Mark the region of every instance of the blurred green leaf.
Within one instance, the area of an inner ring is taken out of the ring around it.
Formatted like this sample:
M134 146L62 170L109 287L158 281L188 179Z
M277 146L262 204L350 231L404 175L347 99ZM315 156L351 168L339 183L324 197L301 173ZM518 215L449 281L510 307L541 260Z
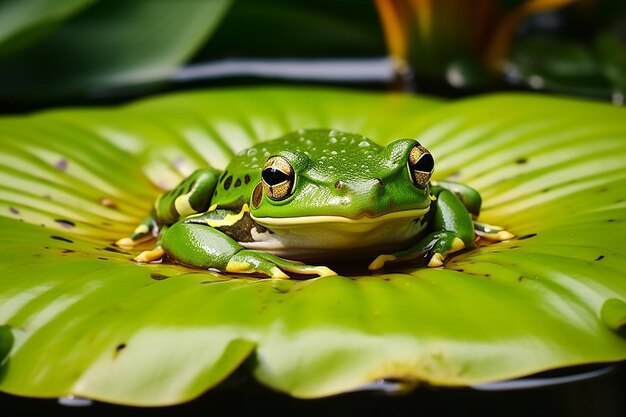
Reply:
M154 83L167 81L174 70L197 50L217 27L232 0L188 0L177 2L166 0L107 0L98 3L73 19L67 21L49 36L30 47L14 53L0 61L0 98L8 101L64 99L82 97L94 97L116 89L132 88L145 88Z
M600 60L593 50L582 44L571 41L549 38L537 38L522 39L515 45L509 61L525 84L534 89L582 95L601 97L610 97L611 87L603 72Z
M287 3L283 0L238 0L234 4L215 34L194 59L200 61L232 57L249 57L274 58L329 57L350 58L366 56L383 56L385 52L384 40L375 9L370 3L357 0L346 0L338 2L333 0L303 0Z
M606 31L600 34L596 40L596 47L602 61L603 71L607 78L611 81L613 92L618 92L622 94L622 98L626 92L626 39L620 39L615 32Z
M16 50L24 47L40 39L52 31L61 23L94 3L96 0L3 0L0 4L0 58L7 55Z
M0 364L2 364L3 360L10 351L14 341L13 335L10 328L7 326L0 326Z
M318 397L356 389L381 378L453 386L499 380L570 365L626 360L626 340L622 333L626 300L626 249L623 244L626 227L625 110L607 105L526 95L501 95L447 103L410 96L296 88L244 88L172 95L114 109L65 110L0 119L0 254L0 322L14 329L16 342L1 372L0 389L14 394L53 397L70 393L112 402L149 405L177 403L195 397L244 365L261 383L299 397ZM442 269L406 265L374 275L358 264L342 269L343 276L295 281L239 278L168 264L139 265L131 261L132 254L110 245L114 240L127 234L148 210L157 194L199 166L224 167L233 154L252 144L300 128L325 128L359 132L382 143L403 137L416 137L436 155L436 178L451 177L478 188L484 199L483 221L504 225L520 238L470 250L453 257Z

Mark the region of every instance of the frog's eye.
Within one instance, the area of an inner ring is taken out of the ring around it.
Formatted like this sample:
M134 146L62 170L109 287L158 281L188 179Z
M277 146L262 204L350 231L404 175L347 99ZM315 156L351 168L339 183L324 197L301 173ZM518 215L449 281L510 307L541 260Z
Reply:
M418 143L419 144L414 145L409 154L408 161L408 168L411 181L416 187L425 188L428 184L434 168L434 160L429 151Z
M264 165L262 171L262 180L265 191L269 198L276 201L285 199L291 194L295 181L295 174L293 168L286 159L280 156L273 156L268 159Z

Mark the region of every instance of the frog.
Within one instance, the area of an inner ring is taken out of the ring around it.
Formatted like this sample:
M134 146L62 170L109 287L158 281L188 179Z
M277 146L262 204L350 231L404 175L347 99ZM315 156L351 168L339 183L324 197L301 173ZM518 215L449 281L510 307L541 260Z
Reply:
M431 180L436 165L432 153L415 138L398 139L383 146L360 134L329 129L299 129L272 140L258 143L239 152L224 169L202 168L196 170L176 186L158 197L148 215L130 235L117 241L117 247L130 249L147 240L156 239L154 248L140 253L133 260L142 263L159 262L166 259L185 266L230 274L244 274L281 279L298 276L321 277L337 275L328 263L369 260L368 269L376 273L391 264L415 261L432 268L442 267L449 256L474 245L477 236L493 241L508 240L515 236L501 227L478 222L482 199L478 191L460 182Z

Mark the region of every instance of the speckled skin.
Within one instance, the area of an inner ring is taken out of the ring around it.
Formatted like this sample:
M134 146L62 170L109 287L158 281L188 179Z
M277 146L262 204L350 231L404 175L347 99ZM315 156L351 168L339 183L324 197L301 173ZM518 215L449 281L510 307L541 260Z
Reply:
M220 179L211 202L221 207L236 209L249 202L252 191L261 179L261 167L270 156L279 155L288 159L297 173L295 191L289 198L276 202L266 198L259 207L251 209L252 214L258 217L293 217L321 215L334 215L357 218L366 214L372 217L387 212L413 208L422 208L430 205L428 190L411 186L406 170L406 154L415 141L410 139L397 141L386 147L382 147L362 135L325 130L303 130L290 133L277 140L261 143L239 153L229 164ZM246 185L246 175L250 178Z

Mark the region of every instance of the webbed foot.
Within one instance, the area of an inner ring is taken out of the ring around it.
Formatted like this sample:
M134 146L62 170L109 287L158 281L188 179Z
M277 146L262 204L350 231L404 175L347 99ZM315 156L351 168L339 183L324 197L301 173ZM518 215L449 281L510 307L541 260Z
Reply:
M315 275L320 277L338 275L332 270L323 266L314 266L302 264L298 262L286 260L270 254L248 250L241 250L231 257L226 266L226 272L252 274L257 273L265 275L272 278L283 279L291 278L285 272L307 275Z
M507 231L501 227L492 225L485 223L475 221L473 222L476 235L480 236L480 237L493 242L503 241L513 239L515 235Z
M464 249L466 246L463 240L454 233L445 231L435 232L430 234L410 248L390 254L379 255L368 267L369 270L375 271L383 268L385 264L411 260L419 258L427 259L427 267L438 267L442 266L448 254Z

